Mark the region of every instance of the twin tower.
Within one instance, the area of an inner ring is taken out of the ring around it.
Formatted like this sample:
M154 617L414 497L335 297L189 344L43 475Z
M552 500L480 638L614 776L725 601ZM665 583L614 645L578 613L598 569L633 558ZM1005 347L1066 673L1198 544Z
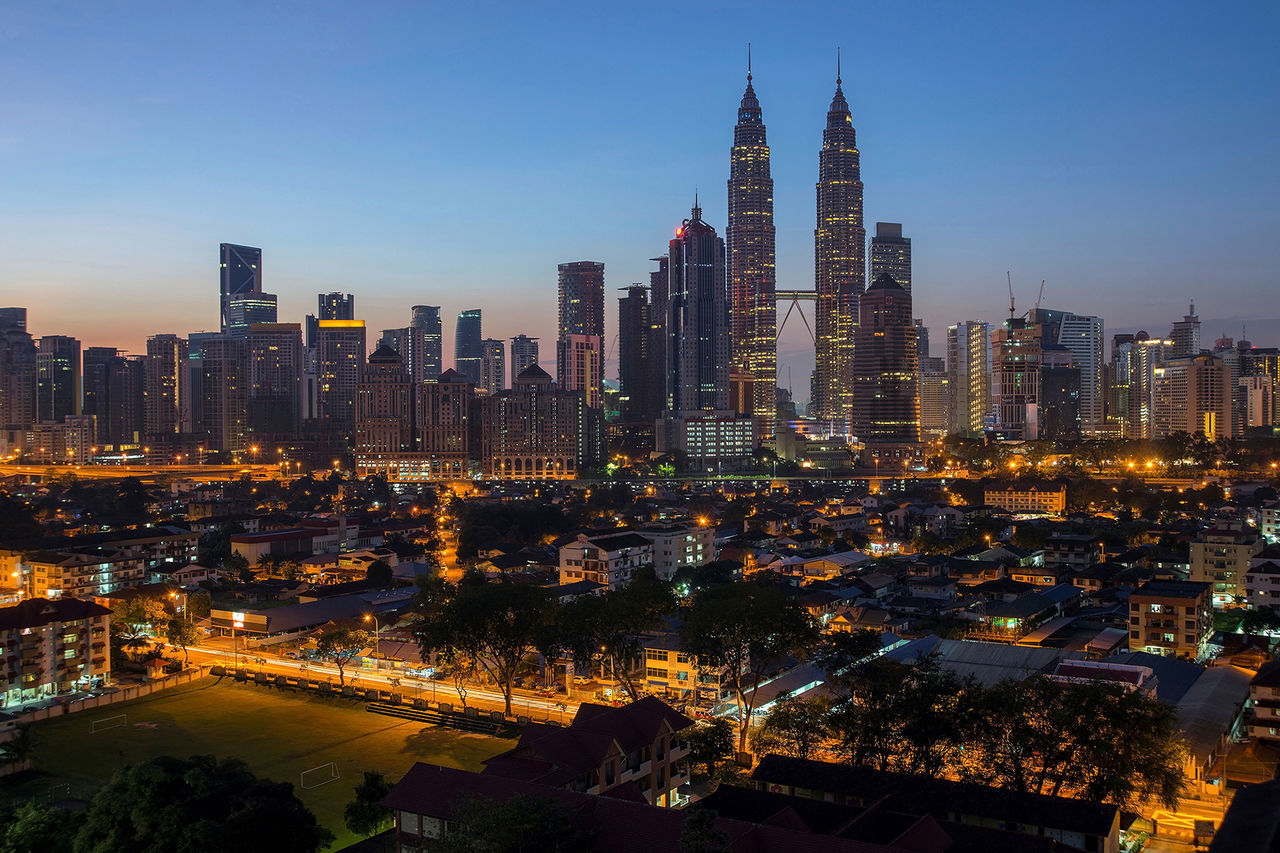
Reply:
M828 111L819 158L815 234L816 364L810 411L828 431L849 435L854 411L854 333L858 319L859 299L866 286L866 233L863 216L863 189L855 130L837 69L836 89ZM759 414L775 412L777 383L776 258L770 154L760 104L753 87L749 64L746 89L739 108L731 155L726 243L732 365L751 376L753 411Z

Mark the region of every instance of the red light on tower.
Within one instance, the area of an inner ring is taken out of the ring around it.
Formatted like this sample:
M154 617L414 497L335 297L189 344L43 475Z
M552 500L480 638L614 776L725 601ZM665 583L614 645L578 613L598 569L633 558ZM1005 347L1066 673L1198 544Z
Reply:
M675 235L678 237L682 236L683 232L683 227L678 227L675 231Z

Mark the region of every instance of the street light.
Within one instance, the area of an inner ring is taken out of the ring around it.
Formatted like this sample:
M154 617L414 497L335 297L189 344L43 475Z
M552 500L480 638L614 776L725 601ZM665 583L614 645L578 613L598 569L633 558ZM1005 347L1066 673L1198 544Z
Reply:
M374 632L375 636L373 649L375 662L375 669L378 669L377 659L378 661L379 647L379 626L377 618L371 614L364 614L364 622L372 621L374 625L375 630Z

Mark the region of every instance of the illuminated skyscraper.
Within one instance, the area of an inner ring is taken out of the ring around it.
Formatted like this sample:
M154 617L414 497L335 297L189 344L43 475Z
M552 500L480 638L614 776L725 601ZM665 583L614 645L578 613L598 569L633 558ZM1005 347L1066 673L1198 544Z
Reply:
M251 324L248 336L249 353L247 430L254 435L287 437L298 433L302 408L304 351L300 324L295 323Z
M882 273L863 294L860 303L861 318L857 331L854 400L855 433L874 454L878 446L897 446L917 444L920 440L920 414L916 328L911 316L911 295L886 273Z
M318 322L316 345L316 407L318 416L349 432L355 427L355 393L366 359L366 331L364 322L355 320L323 319Z
M458 314L455 330L455 369L464 376L475 386L482 386L482 364L483 356L482 333L482 309L467 309Z
M837 86L827 117L819 159L819 179L816 187L817 221L815 230L816 340L816 413L824 428L836 434L849 434L853 413L854 335L858 320L858 303L865 284L865 256L866 234L863 222L863 185L860 179L860 157L849 107L842 91L838 69Z
M436 382L443 369L442 354L442 324L439 306L418 305L412 307L410 326L421 330L423 337L422 381Z
M144 363L144 435L149 436L165 436L190 430L192 408L189 399L189 341L175 334L158 334L148 338L146 346L147 352Z
M729 342L724 243L711 226L701 220L701 209L695 201L691 218L684 221L669 244L669 269L668 314L666 336L666 409L673 413L701 410L724 410L728 408Z
M776 318L775 227L773 217L773 185L770 166L770 154L760 105L753 88L749 62L746 89L741 101L735 126L728 184L728 222L725 233L730 309L730 334L733 368L750 376L753 399L743 409L757 413L762 437L773 433L776 410L777 335Z
M985 321L969 320L950 326L947 332L947 361L950 421L948 426L949 432L970 435L979 433L990 410L990 383L989 326Z
M603 388L604 294L604 263L590 261L579 261L560 264L558 268L558 297L557 378L561 390L588 391L588 405L600 406L599 390ZM583 358L594 367L595 375L585 376L578 368ZM592 345L597 348L594 354L583 354L582 347ZM595 403L590 402L592 389L595 389Z
M912 273L911 240L902 236L902 227L900 223L877 222L875 236L871 239L870 256L870 275L873 282L883 273L888 274L910 294L912 290Z
M58 335L40 337L36 355L37 383L36 420L46 422L52 421L61 423L66 416L82 414L82 361L80 341L73 337Z
M231 319L230 314L230 304L233 297L245 297L262 293L262 250L258 248L227 243L221 243L220 248L220 328L223 333L228 332Z

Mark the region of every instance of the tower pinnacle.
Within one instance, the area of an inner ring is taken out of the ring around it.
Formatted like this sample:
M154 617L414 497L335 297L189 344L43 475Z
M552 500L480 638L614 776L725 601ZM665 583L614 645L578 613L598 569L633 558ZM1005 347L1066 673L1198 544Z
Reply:
M748 71L747 78L749 84L752 80L751 49L751 44L749 41L748 46Z

